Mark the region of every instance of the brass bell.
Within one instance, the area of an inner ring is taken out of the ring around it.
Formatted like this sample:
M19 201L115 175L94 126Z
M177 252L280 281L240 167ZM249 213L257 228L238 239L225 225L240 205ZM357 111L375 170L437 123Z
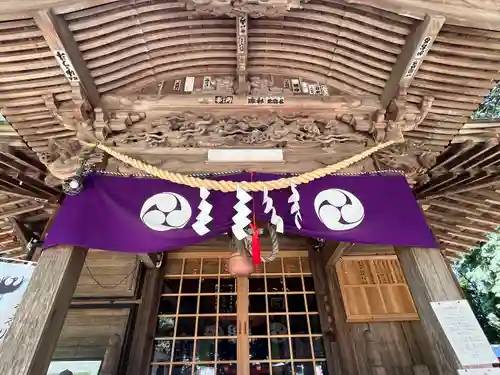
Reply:
M237 253L232 253L228 263L228 268L230 274L236 277L247 277L251 275L254 271L254 267L250 260L246 257L241 254L236 252Z

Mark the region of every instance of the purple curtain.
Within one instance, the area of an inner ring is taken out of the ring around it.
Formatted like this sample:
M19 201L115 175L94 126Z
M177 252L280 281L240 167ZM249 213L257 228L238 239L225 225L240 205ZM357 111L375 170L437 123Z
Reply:
M237 192L225 193L188 187L157 179L143 179L92 174L86 177L84 190L77 195L66 197L54 221L45 241L45 247L66 244L97 249L139 253L157 252L176 249L197 243L233 230L235 234L247 224L254 214L259 220L270 221L286 233L332 240L372 244L426 247L436 247L435 240L404 176L394 175L328 176L303 185L274 191L253 193ZM243 173L218 178L235 181L250 181L250 173ZM251 177L255 181L263 181L284 177L280 175L256 173Z

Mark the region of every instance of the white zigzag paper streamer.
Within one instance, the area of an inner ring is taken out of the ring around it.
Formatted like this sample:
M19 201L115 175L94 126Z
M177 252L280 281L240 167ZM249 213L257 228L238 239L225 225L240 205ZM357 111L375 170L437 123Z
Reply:
M288 200L288 203L292 203L291 208L291 214L294 215L294 219L296 227L300 230L302 227L301 223L302 219L302 217L300 211L300 195L295 184L291 184L291 189L292 193Z
M247 237L247 233L245 231L246 227L252 223L249 217L252 211L245 205L253 198L248 193L239 187L237 187L236 194L238 201L234 208L236 213L233 217L233 222L232 231L234 235L238 240L242 240Z
M278 215L274 206L274 204L273 200L269 195L268 189L266 187L263 192L263 197L264 213L269 214L267 213L271 212L271 218L270 220L271 224L275 225L277 233L284 233L284 223L282 217Z
M200 195L201 201L198 207L200 211L196 218L195 222L192 226L193 230L199 235L202 236L211 231L207 226L213 219L210 214L213 207L207 200L210 194L209 190L205 188L200 188Z

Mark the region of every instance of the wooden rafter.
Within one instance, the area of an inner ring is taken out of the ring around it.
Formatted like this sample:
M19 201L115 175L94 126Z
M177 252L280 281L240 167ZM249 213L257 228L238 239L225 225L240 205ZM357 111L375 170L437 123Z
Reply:
M65 73L66 77L72 86L79 85L85 92L90 103L95 107L99 106L100 100L100 95L80 51L72 33L67 24L63 16L57 15L50 9L37 11L34 18L37 25L42 32L44 38L59 64L63 63L62 55L65 55L66 63L73 68L79 78L72 77L67 73L67 68L61 65L61 67Z
M428 14L432 15L437 14L444 15L449 23L460 26L471 27L479 29L496 30L500 30L500 4L495 0L469 0L465 1L459 0L443 0L438 2L431 0L344 0L346 3L367 5L414 18L421 19L425 18Z
M383 107L388 106L390 102L395 96L400 88L405 89L409 87L427 53L431 48L434 40L445 21L444 16L426 16L417 27L407 38L404 46L400 54L396 63L393 68L389 79L386 84L383 92L381 96L381 103Z

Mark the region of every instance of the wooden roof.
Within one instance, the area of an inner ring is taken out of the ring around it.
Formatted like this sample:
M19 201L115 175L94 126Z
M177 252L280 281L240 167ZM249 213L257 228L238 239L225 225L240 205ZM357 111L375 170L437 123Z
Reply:
M47 176L46 167L35 158L30 156L18 149L4 144L0 146L0 257L25 259L29 252L27 245L30 239L25 234L31 230L25 229L25 225L30 226L35 223L47 221L53 210L50 201L54 201L59 193L59 189L46 186L44 180Z
M429 181L415 188L415 193L421 204L428 222L433 230L445 254L451 258L457 258L461 254L468 252L471 248L486 240L486 234L493 232L500 227L500 146L498 139L494 138L488 141L475 144L471 141L452 145L438 157L436 165L428 173Z
M184 2L159 0L129 1L121 0L63 1L35 0L26 5L4 0L0 3L6 10L0 17L0 108L14 129L2 126L4 137L12 137L16 131L30 149L41 155L48 151L50 139L63 140L74 136L74 131L60 122L46 104L47 94L53 95L59 104L70 101L78 94L68 81L54 56L58 42L77 50L83 61L72 61L76 68L91 73L82 79L88 95L95 96L113 92L138 92L145 87L173 77L178 78L196 74L233 74L236 66L236 43L235 20L225 15L209 15L187 9ZM500 45L500 22L495 25L488 21L500 19L500 11L494 1L474 1L476 7L472 13L462 1L415 1L404 9L394 1L311 0L277 18L262 17L249 20L247 70L252 76L270 73L304 77L318 82L327 83L340 93L382 95L405 56L402 52L421 23L423 5L427 4L429 14L441 14L449 17L443 23L426 31L437 34L435 41L408 89L408 100L417 105L425 95L435 96L435 101L425 121L415 130L409 131L407 137L424 142L430 149L441 151L458 135L472 113L499 77ZM54 24L52 15L42 12L50 7L61 17ZM459 20L455 15L460 9L464 14Z

